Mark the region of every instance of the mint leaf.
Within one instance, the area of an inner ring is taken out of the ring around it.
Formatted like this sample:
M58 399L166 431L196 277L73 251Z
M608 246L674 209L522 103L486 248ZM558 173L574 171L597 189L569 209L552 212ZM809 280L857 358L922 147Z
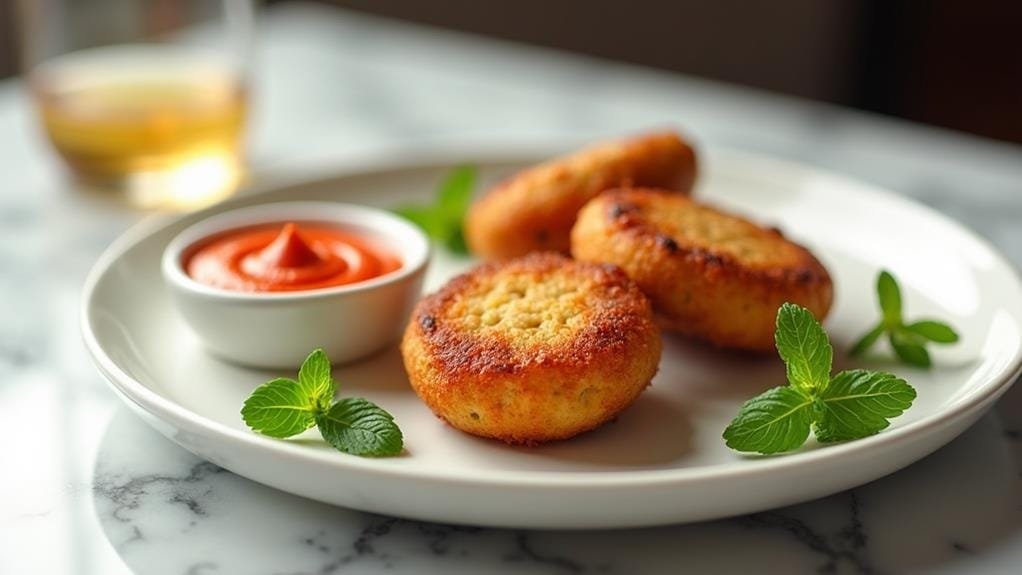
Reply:
M807 392L825 388L829 379L832 363L833 350L828 338L821 325L808 309L786 302L779 308L776 321L775 341L778 352L785 363L789 383Z
M779 355L785 361L789 385L771 389L744 403L723 434L726 444L737 451L771 454L792 450L802 446L811 430L822 443L856 439L877 433L888 426L891 418L899 416L910 407L916 396L915 390L904 381L889 373L862 370L844 371L831 379L832 348L822 326L807 309L786 302L778 310L775 339ZM923 337L901 329L889 332L886 324L882 323L865 335L854 347L861 352L873 344L883 333L888 332L893 344L914 354L918 348L928 362L926 351L914 340Z
M906 332L901 329L897 329L889 332L889 341L893 349L900 360L907 364L919 367L930 367L931 361L928 353L924 346L919 342L913 334Z
M746 402L741 408L739 413L725 430L723 436L728 446L738 451L772 454L796 449L804 443L810 431L813 400L791 386L773 388Z
M362 398L348 398L333 403L336 385L331 375L331 364L324 351L319 348L308 355L299 369L298 380L283 378L274 379L256 388L244 404L241 413L246 424L256 432L276 438L288 438L317 425L324 439L336 448L349 454L369 456L385 456L400 453L403 446L403 435L390 414L378 406Z
M860 355L872 347L885 332L886 331L886 327L885 323L881 322L871 330L861 337L854 345L849 354L852 356L856 356Z
M903 320L901 291L893 275L886 271L881 271L877 279L877 296L883 316L879 324L859 339L848 353L853 356L859 355L874 344L886 332L891 346L899 360L909 365L926 368L931 366L930 356L925 346L929 342L948 344L957 342L959 337L952 327L939 321L925 320L905 325Z
M315 405L322 410L328 409L336 390L336 385L331 375L331 363L322 349L315 349L304 361L299 370L298 381L307 397Z
M422 229L425 234L432 239L437 240L445 240L448 234L448 228L447 219L441 213L429 206L402 206L394 209L394 212L408 220Z
M959 337L952 327L944 323L930 320L923 320L905 326L905 329L925 339L938 343L954 343L958 341Z
M433 203L407 205L396 207L393 211L420 227L432 240L444 246L454 253L467 254L468 250L463 233L463 222L471 201L472 193L476 179L476 169L471 166L461 166L450 171L438 187Z
M469 254L469 249L463 231L462 227L458 226L444 244L448 249L454 253L463 254Z
M354 455L369 456L386 456L399 454L403 447L403 435L390 414L371 402L362 398L346 398L335 403L328 412L316 415L316 423L324 439L338 450Z
M241 412L243 419L250 428L265 435L278 438L287 438L307 430L313 425L316 406L309 398L300 384L296 381L284 378L277 378L257 387L245 402Z
M877 281L877 291L880 305L886 322L890 325L899 325L902 321L902 302L900 289L894 277L884 269L879 275Z
M817 403L819 412L818 418L814 423L814 433L820 442L833 442L857 439L875 434L889 426L889 419L899 416L911 406L916 396L915 390L903 380L890 373L861 370L843 371L835 376L828 386L820 395Z
M449 172L441 184L437 196L437 202L449 219L455 220L459 223L468 209L470 204L472 193L476 179L476 168L472 166L460 166Z

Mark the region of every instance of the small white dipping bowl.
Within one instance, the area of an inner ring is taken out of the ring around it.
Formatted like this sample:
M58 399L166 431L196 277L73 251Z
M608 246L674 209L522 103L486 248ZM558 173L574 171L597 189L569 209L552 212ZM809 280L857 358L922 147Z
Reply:
M188 227L176 236L165 249L162 260L162 272L177 308L209 352L234 362L255 367L296 369L308 354L316 348L323 348L333 363L349 362L373 353L397 339L419 295L430 254L429 241L419 229L398 216L379 209L332 202L280 202L239 209L214 216ZM228 231L263 224L284 223L288 221L329 225L370 238L399 257L402 262L400 269L379 277L345 286L285 292L248 292L232 291L199 283L186 273L183 263L192 248L209 238Z

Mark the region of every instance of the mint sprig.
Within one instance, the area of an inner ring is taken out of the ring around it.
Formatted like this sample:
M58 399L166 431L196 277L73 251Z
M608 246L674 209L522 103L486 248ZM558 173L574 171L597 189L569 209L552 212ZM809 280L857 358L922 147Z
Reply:
M467 254L468 250L463 231L463 221L470 205L477 174L474 166L461 166L450 171L438 188L433 202L428 204L410 204L394 208L395 212L418 226L432 239L454 253Z
M774 387L746 402L723 434L728 446L739 451L769 454L793 450L803 444L808 437L812 421L813 399L793 386Z
M820 442L847 441L873 435L889 426L889 421L909 408L916 396L915 390L903 380L889 373L860 370L843 371L831 377L833 350L821 325L807 309L791 303L784 303L778 311L775 335L776 347L787 368L788 385L773 388L745 402L737 415L723 433L727 445L736 451L772 454L793 450L804 444L811 430Z
M790 383L804 393L811 394L826 388L832 367L833 349L823 328L807 310L790 305L779 309L776 321L775 340L777 350L786 367L787 378Z
M814 422L814 434L821 442L834 442L852 440L874 434L889 426L888 420L898 416L910 407L916 396L915 390L904 381L889 373L857 369L841 372L833 378L825 391L820 396L817 405L822 414Z
M869 350L885 333L896 356L904 363L919 367L930 367L931 359L925 346L929 342L946 344L958 342L959 336L951 326L942 322L931 320L924 320L905 324L902 312L902 297L900 288L893 275L886 271L881 271L877 280L877 290L878 300L882 315L878 323L856 342L848 354L858 356Z
M362 398L345 398L333 404L328 411L317 416L316 423L324 439L336 448L350 454L367 456L390 455L400 453L403 445L403 438L400 430L389 413L371 402Z
M339 451L360 456L389 456L399 454L403 448L403 436L393 417L385 410L364 398L347 398L334 402L336 385L331 375L331 364L322 349L316 349L305 359L299 370L298 379L278 378L269 381L256 388L244 404L241 414L245 422L253 431L276 438L289 438L316 426L325 440Z

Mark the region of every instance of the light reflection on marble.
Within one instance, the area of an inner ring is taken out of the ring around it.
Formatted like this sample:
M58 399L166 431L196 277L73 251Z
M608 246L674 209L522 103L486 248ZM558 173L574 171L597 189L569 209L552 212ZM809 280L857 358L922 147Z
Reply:
M203 462L163 438L122 406L94 369L81 346L77 323L81 284L102 249L140 216L108 201L72 192L34 123L23 84L0 83L0 465L0 574L235 574L374 572L435 573L798 573L1016 573L1022 571L1022 464L1022 389L1012 390L990 414L946 448L898 473L854 490L810 503L742 518L687 526L608 532L532 532L445 526L375 516L314 503L265 488ZM255 76L252 156L257 167L327 168L334 159L387 148L466 139L516 142L549 137L585 138L670 123L686 126L705 143L764 152L828 168L911 195L974 228L1019 264L1022 260L1022 153L1015 147L666 74L391 23L326 8L290 4L274 7L264 20Z

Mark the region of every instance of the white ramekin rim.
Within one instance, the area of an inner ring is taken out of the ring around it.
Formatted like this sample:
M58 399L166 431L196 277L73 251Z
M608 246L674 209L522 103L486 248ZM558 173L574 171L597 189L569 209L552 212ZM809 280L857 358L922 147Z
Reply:
M161 269L164 279L171 287L195 296L237 303L267 301L279 302L319 299L363 292L405 281L425 268L430 258L431 249L429 240L419 228L398 215L377 208L339 202L285 201L257 205L224 212L197 222L178 233L165 248L161 260ZM401 268L382 276L348 285L304 290L277 292L243 292L214 287L198 282L187 274L183 265L183 256L188 249L208 237L235 229L290 220L320 223L365 230L383 239L396 249L402 261Z

